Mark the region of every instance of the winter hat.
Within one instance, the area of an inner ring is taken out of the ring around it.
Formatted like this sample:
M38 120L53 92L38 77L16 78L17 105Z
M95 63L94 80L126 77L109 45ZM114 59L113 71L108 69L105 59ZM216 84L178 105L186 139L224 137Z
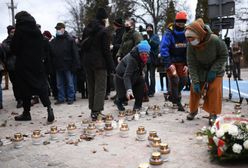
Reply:
M187 13L185 11L181 11L176 13L175 21L177 22L181 22L186 23L187 19Z
M146 41L148 40L144 40L140 41L140 42L137 46L139 52L144 52L149 53L150 52L150 48L151 48L148 42Z
M15 29L15 27L11 25L7 26L7 33L10 34L11 30Z
M104 8L98 8L96 15L96 19L101 20L108 18L108 15Z
M193 31L189 29L186 29L185 34L186 39L187 38L191 37L200 38L199 35L198 35Z
M153 25L149 23L149 24L146 25L146 29L149 27L153 29Z
M55 27L56 30L58 30L62 28L65 28L65 24L60 22L58 23L57 24Z
M114 25L118 27L123 27L123 22L122 18L118 18L114 20Z
M43 32L43 36L47 37L49 40L53 37L52 36L50 32L46 30L46 31Z
M190 24L186 27L186 31L189 30L193 31L200 39L201 42L205 37L207 33L204 29L205 25L202 19L200 18ZM187 36L185 32L186 38Z

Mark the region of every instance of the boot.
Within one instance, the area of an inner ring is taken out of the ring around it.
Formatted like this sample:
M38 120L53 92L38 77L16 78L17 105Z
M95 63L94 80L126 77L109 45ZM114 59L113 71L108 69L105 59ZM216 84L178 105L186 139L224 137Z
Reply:
M32 106L39 103L39 97L38 96L34 96L31 100L31 106Z
M17 100L17 103L16 108L21 108L23 105L23 101L21 100Z
M99 112L95 111L91 111L91 115L92 121L96 121L98 116Z
M182 104L180 103L182 102L178 102L177 104L178 108L178 111L185 111L185 110Z
M190 112L187 116L187 120L193 120L196 115L197 115L198 111L198 110L194 112Z
M121 100L117 99L113 102L116 104L119 111L124 111L125 109L125 107L123 105Z
M47 108L48 116L47 121L49 122L53 122L54 120L54 115L53 110L51 106L48 106Z
M16 116L13 118L17 121L30 121L31 119L31 115L29 111L24 111L23 114L19 115L20 116Z

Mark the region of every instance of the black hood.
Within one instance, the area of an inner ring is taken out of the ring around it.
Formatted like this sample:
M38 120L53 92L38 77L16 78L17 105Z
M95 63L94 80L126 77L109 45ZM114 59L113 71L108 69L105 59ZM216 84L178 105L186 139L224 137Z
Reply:
M86 33L86 36L92 36L96 34L96 33L100 31L103 27L104 29L105 23L99 20L94 20L92 21L87 25L85 33Z

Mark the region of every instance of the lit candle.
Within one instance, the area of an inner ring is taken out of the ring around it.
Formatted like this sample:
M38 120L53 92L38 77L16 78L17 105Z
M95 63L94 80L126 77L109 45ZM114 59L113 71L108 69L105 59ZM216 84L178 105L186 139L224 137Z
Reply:
M136 132L137 136L137 140L140 141L144 141L145 140L147 131L146 131L144 126L139 126Z
M31 138L32 136L32 141L33 145L40 145L41 143L41 131L39 130L34 130L32 135Z
M58 131L57 126L51 126L50 130L50 134L51 140L57 140L57 135Z
M23 145L23 135L20 133L15 133L14 136L14 147L17 148L17 149L22 147Z
M75 123L69 123L67 127L68 134L69 136L73 136L76 135L76 127Z
M128 124L127 123L123 123L121 126L120 131L120 136L123 138L125 138L129 136L129 131Z

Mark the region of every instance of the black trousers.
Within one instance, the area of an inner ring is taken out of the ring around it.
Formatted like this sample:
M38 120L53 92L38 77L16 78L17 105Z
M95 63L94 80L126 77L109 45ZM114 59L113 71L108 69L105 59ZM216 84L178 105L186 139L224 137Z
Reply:
M141 76L138 78L134 80L136 81L132 83L132 89L134 96L135 99L134 108L138 108L142 107L142 102L144 93L144 89L145 81L143 77ZM123 78L116 76L115 75L114 79L116 87L117 97L120 101L126 100L126 89L125 87Z
M153 95L155 92L155 87L156 83L155 76L155 69L156 69L155 65L154 65L150 63L148 64L147 65L147 69L145 73L145 81L147 85L148 89L148 93L149 95Z
M19 88L17 86L16 77L16 73L13 71L9 71L8 74L9 72L9 77L13 87L14 98L15 96L16 101L21 100L21 96Z

